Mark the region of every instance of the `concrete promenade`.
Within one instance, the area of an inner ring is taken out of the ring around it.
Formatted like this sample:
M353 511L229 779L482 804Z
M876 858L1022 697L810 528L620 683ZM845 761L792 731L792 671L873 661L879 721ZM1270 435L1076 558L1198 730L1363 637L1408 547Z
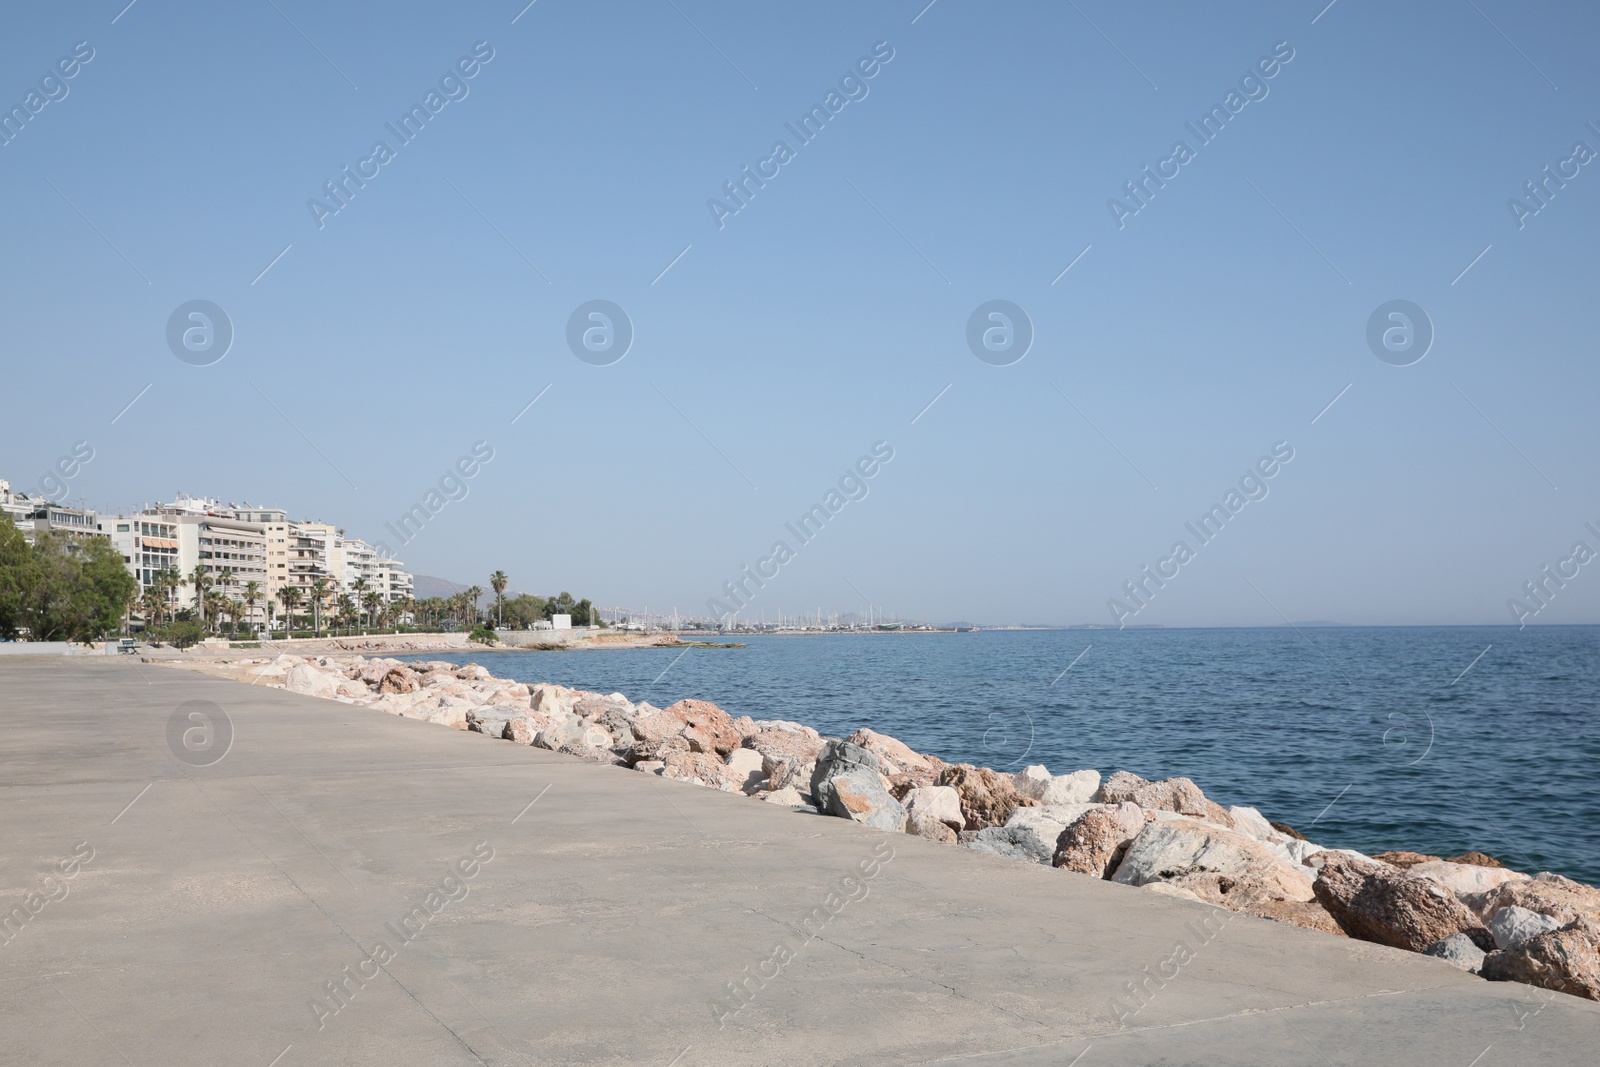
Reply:
M1487 983L1435 960L1210 909L1185 901L852 824L363 709L118 658L17 659L0 662L0 912L11 913L0 941L0 1063L24 1065L549 1065L1078 1065L1559 1067L1600 1062L1600 1005L1520 986ZM1110 1003L1131 982L1145 982L1144 1007L1120 1024ZM1179 941L1193 956L1173 962Z

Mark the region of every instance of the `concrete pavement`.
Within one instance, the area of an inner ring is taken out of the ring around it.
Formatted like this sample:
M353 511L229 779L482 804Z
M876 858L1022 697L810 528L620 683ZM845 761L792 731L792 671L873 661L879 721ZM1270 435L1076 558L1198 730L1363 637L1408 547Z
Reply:
M0 662L0 912L12 914L0 938L0 1063L37 1065L580 1064L711 1065L954 1064L990 1067L1150 1064L1472 1067L1587 1064L1600 1059L1600 1005L1520 986L1487 983L1427 958L1213 910L1186 901L830 819L364 709L110 657Z

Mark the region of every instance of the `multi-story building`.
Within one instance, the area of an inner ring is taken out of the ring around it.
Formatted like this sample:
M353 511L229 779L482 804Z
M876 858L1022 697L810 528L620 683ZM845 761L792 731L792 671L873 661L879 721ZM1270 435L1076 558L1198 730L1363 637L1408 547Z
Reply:
M179 568L179 547L176 521L170 517L153 514L103 516L99 524L100 530L121 554L136 582L141 596L150 588L164 589L163 574L169 569ZM176 607L175 601L169 598L169 605Z
M413 576L402 568L400 562L392 559L385 558L378 561L377 570L378 575L377 588L389 603L403 602L413 597Z
M214 498L198 498L180 494L169 503L143 507L137 513L99 516L95 512L52 504L42 497L12 492L9 483L0 479L0 519L10 518L31 543L39 530L59 531L73 538L108 536L138 583L140 595L152 587L166 590L171 608L195 608L198 596L192 582L198 566L210 588L246 605L239 618L253 627L268 622L281 602L278 593L287 585L300 592L300 611L308 612L314 584L321 580L329 595L326 607L341 593L361 604L367 591L376 592L389 604L412 596L412 578L397 561L382 557L374 547L329 523L289 521L285 510L232 504L222 505ZM174 570L183 581L174 588L165 576ZM253 605L247 601L251 582L256 583Z
M231 504L220 513L261 526L265 534L266 564L266 596L272 603L277 603L278 591L288 582L289 542L289 523L285 510L270 508L256 508L247 503L237 507Z

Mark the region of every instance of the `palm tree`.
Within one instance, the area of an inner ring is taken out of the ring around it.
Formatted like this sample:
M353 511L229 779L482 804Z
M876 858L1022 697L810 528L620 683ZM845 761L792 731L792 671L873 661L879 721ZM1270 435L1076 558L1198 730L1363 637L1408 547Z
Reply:
M162 613L166 605L166 598L164 592L156 585L152 584L146 588L140 602L141 612L145 618L146 628L152 628L159 626Z
M284 606L285 618L285 639L289 638L292 634L294 607L301 601L301 594L297 587L290 585L284 585L278 592L278 597Z
M188 577L180 577L178 581L179 585L193 585L195 592L195 601L196 609L199 620L204 628L205 618L204 608L205 602L205 591L214 583L207 573L203 564L196 564L195 568Z
M220 635L222 617L225 613L228 599L220 592L214 589L207 589L202 600L213 623L213 629Z
M181 574L176 567L168 567L160 570L156 573L157 584L165 593L167 609L164 613L173 613L176 606L176 590L185 584Z
M503 625L503 614L504 592L508 584L508 578L503 570L496 570L490 577L491 587L496 595L497 617L497 626Z
M354 594L356 603L362 604L366 601L364 595L370 586L365 576L356 579L351 586L351 592Z
M313 613L314 636L320 637L320 627L321 611L324 599L329 595L329 586L324 578L315 578L310 585L311 596L310 601Z
M478 600L484 591L481 587L475 585L468 588L464 595L469 602L471 614L466 627L470 629L476 625L478 620Z
M244 602L247 608L246 618L249 623L254 624L254 605L260 597L261 587L259 581L250 581L245 584L244 591Z
M340 625L346 628L347 633L359 617L354 599L348 594L339 594L337 598L337 617Z
M369 620L368 626L376 629L379 609L383 604L384 600L383 596L375 591L366 591L360 600Z

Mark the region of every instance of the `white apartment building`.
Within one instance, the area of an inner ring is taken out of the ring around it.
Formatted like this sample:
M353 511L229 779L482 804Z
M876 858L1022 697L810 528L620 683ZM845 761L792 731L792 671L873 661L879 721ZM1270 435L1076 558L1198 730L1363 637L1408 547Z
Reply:
M402 569L400 562L392 559L379 559L377 568L379 577L377 587L390 603L412 599L413 594L413 576Z
M161 588L161 573L168 569L177 569L179 565L177 523L169 516L141 514L137 515L116 515L102 517L99 524L100 532L109 537L113 546L122 556L138 585L140 596L151 587Z

